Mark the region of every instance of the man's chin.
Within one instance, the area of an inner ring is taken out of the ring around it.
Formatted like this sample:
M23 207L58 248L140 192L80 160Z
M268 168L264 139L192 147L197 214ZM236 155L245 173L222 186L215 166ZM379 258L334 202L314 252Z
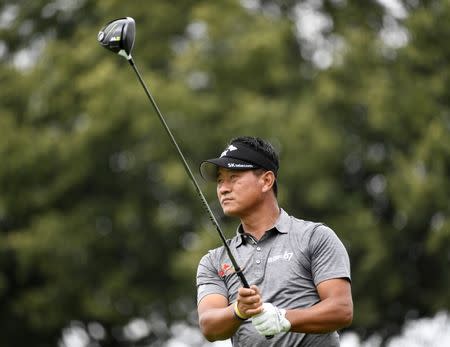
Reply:
M223 212L225 216L230 217L235 217L240 215L234 210L235 209L225 207L222 207Z

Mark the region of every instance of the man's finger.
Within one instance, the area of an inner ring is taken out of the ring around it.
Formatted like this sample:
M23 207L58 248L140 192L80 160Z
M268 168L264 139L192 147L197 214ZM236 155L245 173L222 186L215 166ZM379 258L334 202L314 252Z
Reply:
M250 316L254 316L260 314L263 310L262 306L258 306L260 307L245 310L246 314L246 315Z
M261 303L261 299L259 295L254 295L256 296L240 297L240 301L238 298L238 300L244 304L248 305L249 306L259 305Z
M255 285L251 285L250 288L254 290L256 293L256 294L260 295L261 294L259 288Z
M256 289L249 288L245 288L241 287L240 289L239 287L238 293L241 297L245 297L252 296L256 295L258 293L254 290Z

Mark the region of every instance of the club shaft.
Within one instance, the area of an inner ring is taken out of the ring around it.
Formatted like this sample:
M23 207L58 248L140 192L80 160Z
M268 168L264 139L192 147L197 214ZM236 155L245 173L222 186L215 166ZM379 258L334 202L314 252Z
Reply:
M233 255L221 228L208 203L184 156L164 118L154 99L141 76L133 59L129 57L128 61L137 75L138 79L158 116L160 121L176 150L179 157L182 162L186 172L194 185L198 195L204 207L207 212L212 223L216 229L226 250L228 256L242 284L245 288L249 288L249 285L241 269L237 263Z

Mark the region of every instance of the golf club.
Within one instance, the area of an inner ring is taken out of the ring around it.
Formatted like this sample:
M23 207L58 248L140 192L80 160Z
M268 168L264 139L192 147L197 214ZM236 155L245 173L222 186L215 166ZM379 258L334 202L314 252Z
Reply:
M134 43L135 35L135 22L133 18L129 17L115 19L104 26L100 31L97 38L100 44L107 49L126 58L136 74L145 92L157 114L166 132L175 148L182 163L189 177L193 183L203 205L209 215L211 221L215 227L221 239L232 264L242 284L246 288L250 287L241 269L238 265L231 251L220 226L216 219L201 190L185 158L155 101L142 78L131 55Z

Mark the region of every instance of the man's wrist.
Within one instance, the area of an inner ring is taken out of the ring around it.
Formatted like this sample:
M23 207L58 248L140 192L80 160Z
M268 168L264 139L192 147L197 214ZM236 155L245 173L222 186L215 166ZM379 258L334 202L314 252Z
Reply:
M280 312L282 316L282 319L280 323L282 324L283 328L284 331L286 332L291 330L292 326L290 321L287 317L287 310L285 309L279 309Z

